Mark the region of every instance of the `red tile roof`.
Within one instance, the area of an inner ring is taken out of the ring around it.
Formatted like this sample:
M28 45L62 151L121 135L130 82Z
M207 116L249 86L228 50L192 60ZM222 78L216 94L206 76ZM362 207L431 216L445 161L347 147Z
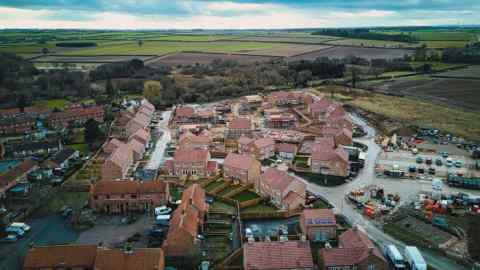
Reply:
M261 182L269 186L274 190L278 190L283 193L291 183L295 181L300 181L289 175L284 171L279 170L275 168L268 168L261 176Z
M48 120L62 120L66 118L71 118L88 117L92 117L97 114L104 113L104 108L101 106L96 106L92 107L87 107L85 108L81 107L77 108L65 109L64 111L51 113L49 117L48 116Z
M253 269L259 270L266 269L292 269L313 268L314 266L311 252L309 242L295 241L287 241L285 242L258 242L248 243L244 245L244 265L248 270Z
M152 248L150 249L135 249L129 252L121 250L103 249L99 249L95 262L95 269L102 270L164 270L165 264L163 250L158 248Z
M177 107L175 111L175 116L178 117L185 117L189 118L194 116L195 112L194 108L193 108L189 106L180 106L182 107Z
M129 164L133 158L133 154L132 150L128 145L124 144L119 147L115 149L112 153L107 159L108 160L112 162L122 168L126 168L132 164Z
M316 139L315 137L315 142L312 146L312 151L319 151L322 149L333 149L335 146L334 138L330 137L317 137Z
M161 181L148 181L144 182L134 181L120 180L122 181L100 181L93 185L91 189L91 193L97 195L102 195L125 194L137 194L160 193L166 193L168 188L168 183Z
M144 145L139 141L137 139L133 139L129 141L127 145L131 148L130 149L136 153L140 154L144 152L145 150L145 145Z
M335 149L327 147L314 147L312 151L312 159L315 160L328 161L336 159L339 159L346 163L350 162L349 161L348 152L344 149L343 148L339 148Z
M301 218L305 220L305 224L308 226L329 226L336 225L336 220L334 212L330 209L304 209Z
M29 250L25 258L23 269L46 269L60 267L68 268L83 267L92 268L94 264L97 252L97 245L60 245L58 246L35 247Z
M174 161L177 162L207 162L209 157L209 151L205 149L197 149L181 148L176 150L174 157Z
M241 136L238 140L238 143L244 145L248 145L254 141L254 140L255 139L244 136Z
M149 132L148 132L144 129L140 129L135 132L135 133L131 135L129 139L135 138L136 137L147 142L150 140L150 136Z
M231 167L244 170L247 170L253 166L257 163L259 163L256 159L251 156L247 155L241 155L233 153L229 153L225 159L224 162L224 166Z
M358 264L369 255L369 249L361 248L333 248L327 249L323 248L325 249L320 250L320 255L322 258L323 263L325 267L331 267L352 266Z
M249 118L236 118L232 120L229 125L229 129L251 129L251 122Z
M273 139L269 138L261 138L254 141L254 146L259 149L261 148L270 147L268 146L273 146L275 145L275 141Z
M112 138L103 148L104 152L110 154L112 153L118 148L125 145L126 144L116 138Z
M15 181L20 177L29 172L33 169L38 165L37 162L33 161L34 160L27 159L12 169L1 175L0 176L0 188L7 186L10 182Z
M218 165L216 161L208 161L207 166L207 171L211 174L217 172L218 168Z
M353 228L348 230L343 233L339 236L339 245L344 248L374 248L375 246L371 240L370 240L366 234L361 231L356 227Z
M292 153L296 153L298 146L294 144L282 143L278 143L280 144L276 144L276 151L279 152Z
M332 100L331 102L328 98L322 97L321 99L317 100L313 103L310 106L310 110L314 113L321 113L326 112L329 106L332 105Z

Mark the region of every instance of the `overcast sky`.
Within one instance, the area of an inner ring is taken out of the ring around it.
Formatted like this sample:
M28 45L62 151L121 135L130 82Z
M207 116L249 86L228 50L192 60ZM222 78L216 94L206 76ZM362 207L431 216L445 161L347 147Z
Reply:
M272 28L331 27L384 26L409 25L463 25L480 23L480 0L316 0L272 0L268 1L256 0L235 1L197 0L189 1L179 0L20 0L0 0L0 28L98 28L121 29L189 29L196 28L215 29Z

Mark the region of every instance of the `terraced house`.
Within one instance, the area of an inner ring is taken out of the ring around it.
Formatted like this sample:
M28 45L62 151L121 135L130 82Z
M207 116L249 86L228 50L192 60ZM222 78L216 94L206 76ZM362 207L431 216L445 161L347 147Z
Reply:
M207 215L209 206L205 201L206 197L205 191L203 189L199 184L193 184L184 191L181 199L181 203L174 212L171 220L167 237L162 247L167 257L176 261L181 265L190 264L186 258L198 255L199 254L200 242L198 235L202 233L204 229L205 220Z
M89 203L91 208L98 212L110 214L125 214L133 212L151 212L156 207L167 204L170 199L169 186L167 182L157 181L149 181L143 182L122 180L120 181L101 181L91 186Z
M229 122L227 130L225 132L225 138L228 139L237 139L241 137L242 136L247 136L247 137L251 136L253 128L251 120L248 118L235 118Z
M189 176L196 177L206 177L216 175L218 171L218 166L216 162L210 160L210 154L208 150L204 149L179 148L175 153L173 160L166 160L165 167L169 174L172 175L184 178Z
M125 179L126 176L134 160L133 153L132 149L127 145L121 142L120 143L117 148L115 148L107 158L104 163L102 169L102 180L110 180Z
M126 248L125 250L111 249L105 247L93 245L58 245L56 246L34 246L29 249L25 257L23 268L25 270L67 269L84 270L139 270L163 270L165 267L165 260L163 250L158 248L150 248L134 249Z
M68 127L69 123L81 124L85 123L87 120L92 119L102 124L104 120L104 108L101 106L93 106L91 107L80 107L68 108L63 111L57 112L52 112L47 119L47 122L50 127L60 128L61 127Z
M247 137L241 137L239 140L239 144L238 149L240 154L248 154L253 155L256 159L261 160L272 158L275 154L275 142L272 138L267 138L251 139Z

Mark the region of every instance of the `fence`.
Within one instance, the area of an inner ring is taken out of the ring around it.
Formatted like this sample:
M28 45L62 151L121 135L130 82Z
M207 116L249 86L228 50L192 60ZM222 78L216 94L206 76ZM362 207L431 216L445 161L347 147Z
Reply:
M226 198L231 198L245 191L251 189L249 188L253 188L253 184L248 184L250 185L243 186L234 190L233 190L228 193L224 195L222 196Z
M289 218L291 217L300 215L302 211L300 210L290 210L292 211L286 210L278 210L280 211L270 212L255 212L241 213L241 218L244 219L272 219Z
M264 201L266 199L262 198L255 198L257 199L252 199L247 201L241 202L239 205L240 209L242 209L252 206L256 205Z
M217 194L225 189L229 186L230 186L230 185L232 181L230 180L225 180L225 183L222 184L210 191L211 194Z

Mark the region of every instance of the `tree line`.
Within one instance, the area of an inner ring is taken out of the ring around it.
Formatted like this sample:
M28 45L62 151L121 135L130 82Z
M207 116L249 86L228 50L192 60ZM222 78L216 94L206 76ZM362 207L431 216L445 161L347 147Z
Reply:
M323 35L340 37L351 38L363 39L378 40L390 41L401 42L413 43L418 41L414 36L401 33L399 34L386 34L378 32L373 32L368 29L364 28L356 28L354 29L325 29L313 32L312 31L312 35Z

